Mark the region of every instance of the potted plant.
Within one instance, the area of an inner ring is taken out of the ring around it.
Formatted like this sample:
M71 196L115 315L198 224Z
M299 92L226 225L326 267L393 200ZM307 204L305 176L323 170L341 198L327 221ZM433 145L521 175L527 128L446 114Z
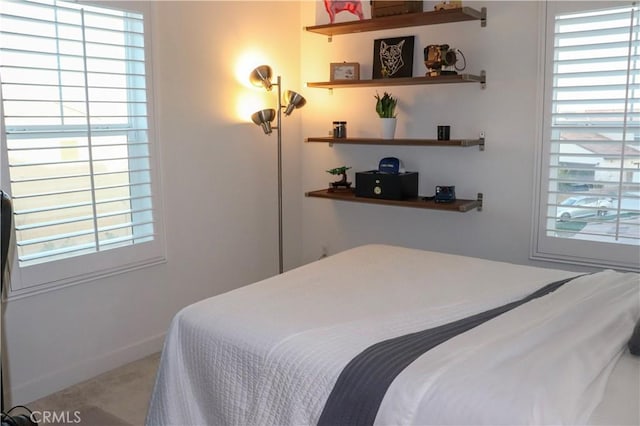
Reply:
M382 139L392 139L394 138L396 123L396 116L395 109L397 105L397 98L395 98L385 91L381 98L377 92L375 96L376 100L376 111L381 120L382 126Z

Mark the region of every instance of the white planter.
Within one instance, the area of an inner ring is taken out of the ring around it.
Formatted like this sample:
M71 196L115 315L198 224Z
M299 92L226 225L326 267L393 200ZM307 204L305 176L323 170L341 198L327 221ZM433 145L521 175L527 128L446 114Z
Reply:
M382 139L394 139L395 132L396 126L396 117L392 118L380 118L381 124L381 129Z

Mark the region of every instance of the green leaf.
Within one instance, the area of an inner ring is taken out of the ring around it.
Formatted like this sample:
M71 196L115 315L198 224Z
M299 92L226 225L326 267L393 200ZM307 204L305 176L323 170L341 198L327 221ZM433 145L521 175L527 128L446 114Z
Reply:
M377 92L375 96L376 100L376 111L380 118L391 118L395 117L395 109L397 105L397 99L391 96L391 94L385 92L381 98Z

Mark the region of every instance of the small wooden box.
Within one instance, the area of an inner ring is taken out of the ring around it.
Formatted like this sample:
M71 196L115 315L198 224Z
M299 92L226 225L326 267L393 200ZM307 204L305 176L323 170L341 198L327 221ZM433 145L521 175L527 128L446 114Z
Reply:
M423 1L385 1L371 0L371 10L372 18L403 14L419 12L423 12Z

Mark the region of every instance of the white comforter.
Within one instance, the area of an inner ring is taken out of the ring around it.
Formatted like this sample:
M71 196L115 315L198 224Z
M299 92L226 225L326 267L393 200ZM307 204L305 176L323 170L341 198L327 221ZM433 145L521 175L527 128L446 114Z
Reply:
M541 287L574 273L382 245L370 245L353 249L258 283L191 305L175 316L167 337L147 419L148 426L175 425L292 425L315 424L341 369L363 349L381 340L446 323L520 298ZM640 314L640 283L636 274L605 271L580 278L549 295L528 303L447 342L421 356L398 376L384 397L375 424L457 424L583 424L600 401L609 373L622 351Z

